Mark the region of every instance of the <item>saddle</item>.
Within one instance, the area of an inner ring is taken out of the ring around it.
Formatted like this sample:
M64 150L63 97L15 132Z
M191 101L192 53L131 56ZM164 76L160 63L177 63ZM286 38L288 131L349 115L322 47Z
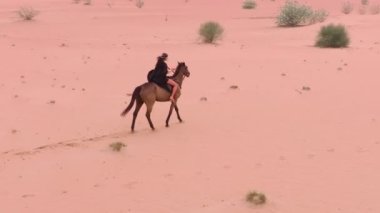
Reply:
M147 75L147 78L148 82L152 82L157 84L160 87L164 89L170 93L172 92L172 86L168 84L164 84L160 83L154 81L154 71L156 70L152 69L154 70L150 70Z

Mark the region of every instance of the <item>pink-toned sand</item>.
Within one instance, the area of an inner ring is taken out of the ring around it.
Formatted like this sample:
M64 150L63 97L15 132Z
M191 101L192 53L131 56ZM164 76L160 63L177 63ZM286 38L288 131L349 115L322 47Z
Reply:
M275 23L275 17L284 1L257 0L258 6L255 10L242 10L240 0L147 0L140 10L132 0L93 0L92 5L75 4L68 0L0 0L0 213L128 213L249 213L380 213L380 103L379 99L380 15L358 15L359 2L354 2L355 10L349 16L340 13L341 1L308 1L315 8L324 8L331 14L324 23L294 28L278 28ZM163 52L169 52L169 65L176 66L177 61L185 61L192 75L184 83L179 105L184 122L180 124L173 115L170 128L165 128L164 123L170 103L156 103L152 116L157 131L151 131L145 118L145 107L141 111L137 121L135 134L130 134L131 114L124 118L118 116L128 103L134 87L145 81L147 71L153 67L157 56ZM328 23L341 23L346 25L351 38L350 48L342 49L322 49L313 47L315 38L321 26ZM197 33L200 24L210 20L218 21L225 29L224 37L215 45L202 44ZM33 22L20 21L16 13L19 7L29 5L40 12ZM266 205L256 206L245 201L245 194L254 190L265 193L268 199ZM108 145L114 142L124 142L127 146L120 152L113 152ZM237 85L239 89L231 90L230 85Z

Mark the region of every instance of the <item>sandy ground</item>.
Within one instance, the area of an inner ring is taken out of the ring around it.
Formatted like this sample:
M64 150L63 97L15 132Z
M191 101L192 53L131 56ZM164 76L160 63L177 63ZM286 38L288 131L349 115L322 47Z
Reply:
M275 17L284 1L259 0L256 10L242 10L240 1L198 0L146 0L144 7L139 10L131 0L94 0L92 5L75 4L68 0L1 0L0 8L0 213L64 212L121 213L127 212L150 213L221 213L225 212L294 213L380 213L380 205L377 200L380 192L380 101L379 97L380 15L359 15L356 9L349 15L340 14L341 1L308 1L314 8L325 8L331 14L324 23L304 27L290 28L276 28ZM151 132L142 110L136 124L136 133L130 133L131 115L123 119L118 115L128 103L134 87L145 81L147 71L153 67L157 56L163 52L169 52L169 65L176 66L177 61L185 61L192 75L184 83L179 108L185 123L179 123L173 116L170 128L165 128L164 123L169 107L169 103L156 103L152 116L157 129ZM316 35L321 26L328 23L341 23L346 25L351 37L351 47L343 49L321 49L313 47ZM225 29L224 37L215 45L205 45L200 42L197 31L201 23L211 20L218 21ZM23 5L31 5L40 12L33 22L19 21L15 11ZM265 193L268 199L264 206L256 206L245 202L245 194L254 190ZM124 142L127 146L120 152L113 152L108 145L115 142ZM237 85L239 89L231 90L230 85Z

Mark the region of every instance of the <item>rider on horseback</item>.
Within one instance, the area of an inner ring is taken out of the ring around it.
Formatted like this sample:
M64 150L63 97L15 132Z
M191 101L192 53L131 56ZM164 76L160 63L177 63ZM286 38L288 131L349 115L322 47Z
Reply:
M161 56L157 57L157 62L153 72L149 78L149 81L155 83L160 86L165 88L168 84L172 86L172 90L171 92L170 99L173 103L175 100L175 95L178 88L178 84L172 79L167 76L169 68L165 61L166 61L168 57L168 53L162 53Z

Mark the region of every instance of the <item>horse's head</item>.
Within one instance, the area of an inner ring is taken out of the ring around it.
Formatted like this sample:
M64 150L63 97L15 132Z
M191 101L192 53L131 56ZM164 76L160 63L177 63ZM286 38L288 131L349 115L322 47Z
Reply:
M178 64L177 68L178 74L181 73L185 76L188 77L190 76L190 73L186 64L184 63L186 62L178 62Z
M178 62L178 64L175 72L171 78L179 84L181 88L181 86L183 81L185 77L189 77L190 75L190 73L187 66L184 62Z

